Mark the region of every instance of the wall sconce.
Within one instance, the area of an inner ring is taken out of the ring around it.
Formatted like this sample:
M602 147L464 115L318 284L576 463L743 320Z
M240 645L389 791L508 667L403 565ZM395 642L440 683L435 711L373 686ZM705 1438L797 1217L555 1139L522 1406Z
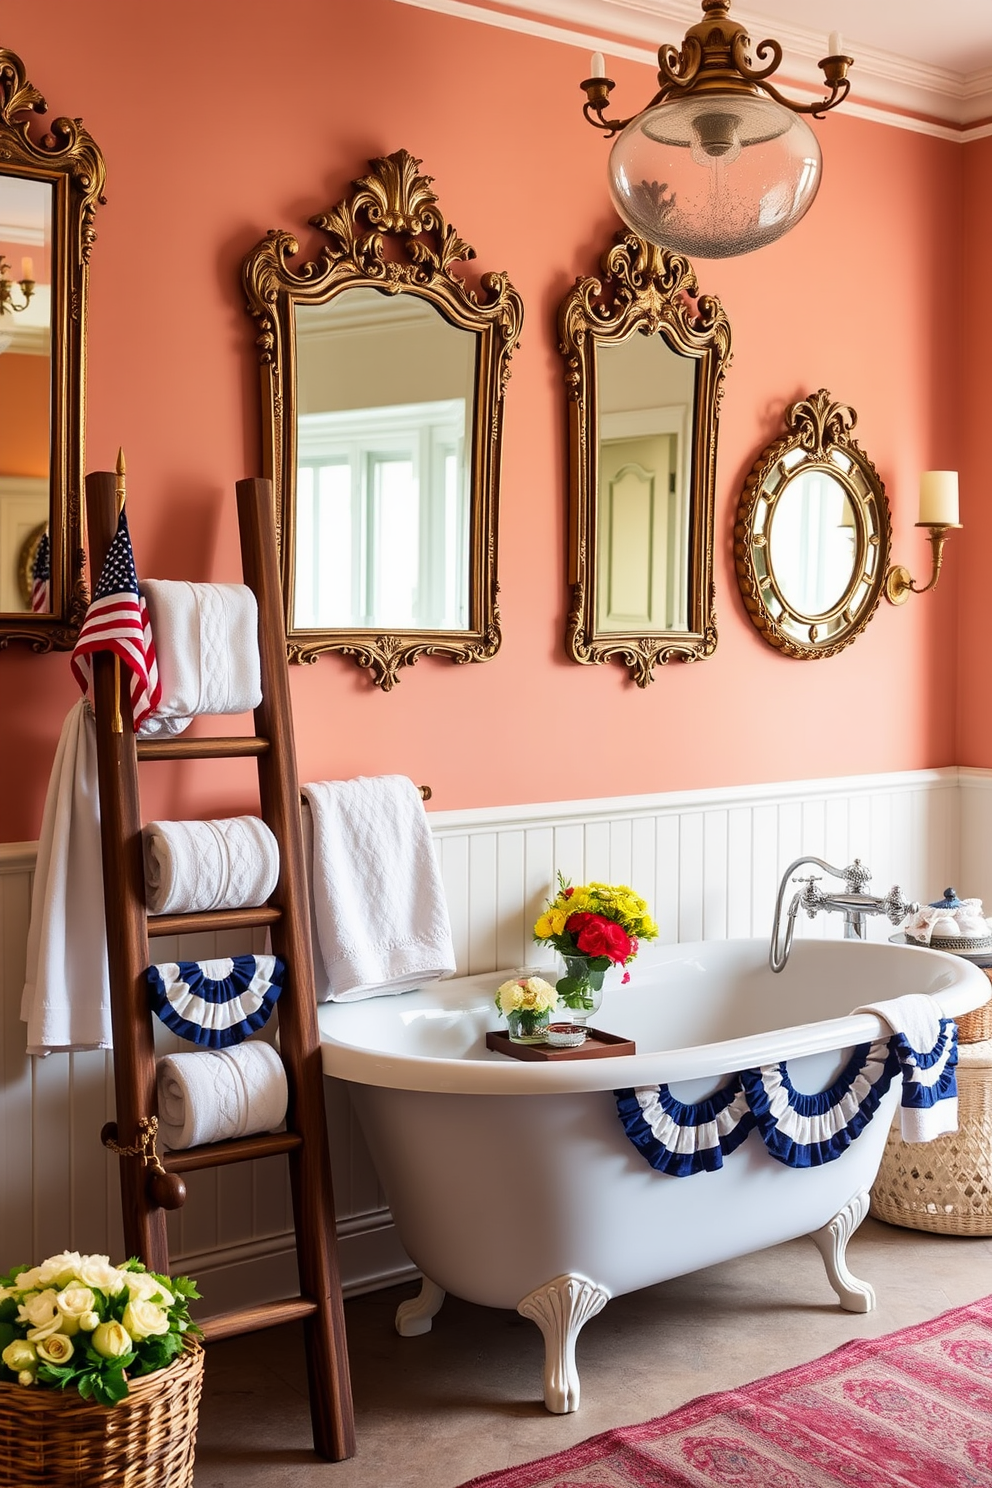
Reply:
M610 191L618 213L635 232L657 246L696 257L728 257L752 251L776 240L797 224L814 200L820 180L821 152L814 133L798 115L806 113L818 118L845 99L851 87L847 75L852 59L844 54L840 34L830 35L830 55L819 62L829 93L819 101L803 105L782 95L769 80L782 61L782 45L770 38L753 46L745 28L729 18L729 0L702 0L703 19L687 31L681 49L666 43L659 48L658 91L640 113L618 121L604 117L615 82L606 77L602 54L593 55L592 76L581 84L588 98L583 110L586 120L615 140L609 163Z
M885 596L893 605L905 604L911 593L922 594L936 588L942 562L943 550L948 531L960 528L962 524L958 521L959 509L958 475L957 471L932 471L921 474L920 481L919 519L915 526L928 528L932 550L932 572L929 582L920 588L903 565L894 565L889 568L885 580Z
M0 254L0 315L7 312L20 312L25 310L30 302L36 285L33 276L33 260L29 257L22 258L22 279L17 282L24 299L22 304L15 303L13 297L13 285L9 275L11 266L4 257Z

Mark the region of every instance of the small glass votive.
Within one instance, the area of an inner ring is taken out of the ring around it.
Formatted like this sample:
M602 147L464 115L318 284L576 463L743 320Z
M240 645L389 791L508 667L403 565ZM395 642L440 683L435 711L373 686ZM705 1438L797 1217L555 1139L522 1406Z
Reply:
M550 1047L567 1048L580 1047L587 1037L587 1029L580 1025L572 1023L550 1023L545 1030L545 1041Z

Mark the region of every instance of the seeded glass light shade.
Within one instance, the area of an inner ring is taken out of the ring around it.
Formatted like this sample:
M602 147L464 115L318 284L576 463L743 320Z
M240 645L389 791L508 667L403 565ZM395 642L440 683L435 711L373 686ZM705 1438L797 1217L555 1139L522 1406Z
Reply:
M610 194L620 215L634 231L656 245L694 257L717 258L741 255L772 243L796 225L812 203L820 181L821 153L814 133L800 116L769 98L740 93L708 92L664 102L637 115L618 136L609 157Z

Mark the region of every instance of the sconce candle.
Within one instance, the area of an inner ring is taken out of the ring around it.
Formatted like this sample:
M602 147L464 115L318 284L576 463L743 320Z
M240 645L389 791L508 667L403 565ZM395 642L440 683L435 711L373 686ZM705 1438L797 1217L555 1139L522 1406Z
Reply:
M30 281L33 280L33 259L26 256L22 258L22 279Z
M602 78L606 76L605 63L604 55L600 52L594 52L591 57L590 78Z
M837 31L832 31L829 36L828 47L828 55L832 57L843 55L843 39L841 33Z
M918 525L933 526L957 526L959 519L958 473L954 471L929 471L921 474Z

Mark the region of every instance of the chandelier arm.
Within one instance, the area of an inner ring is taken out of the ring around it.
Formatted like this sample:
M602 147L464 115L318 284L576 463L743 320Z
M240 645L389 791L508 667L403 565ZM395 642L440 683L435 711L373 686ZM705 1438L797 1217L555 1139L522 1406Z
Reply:
M662 94L669 87L673 85L683 89L695 82L699 74L703 59L703 50L697 38L687 34L684 40L681 50L671 44L663 44L658 51L658 59L659 65L658 80L662 87ZM648 107L653 106L655 99Z
M587 102L583 106L583 114L587 121L595 127L604 131L608 139L620 132L637 117L663 100L668 91L667 87L660 89L648 103L636 114L620 120L612 120L605 117L605 111L609 104L608 94L614 85L612 80L594 79L581 84L588 94ZM603 83L607 84L605 98L602 92ZM593 84L599 85L599 91L593 92Z
M797 114L806 114L819 118L828 111L843 102L850 92L850 80L845 78L830 83L831 91L827 98L806 104L801 104L784 95L772 84L766 81L761 83L761 88L770 95L773 99Z

